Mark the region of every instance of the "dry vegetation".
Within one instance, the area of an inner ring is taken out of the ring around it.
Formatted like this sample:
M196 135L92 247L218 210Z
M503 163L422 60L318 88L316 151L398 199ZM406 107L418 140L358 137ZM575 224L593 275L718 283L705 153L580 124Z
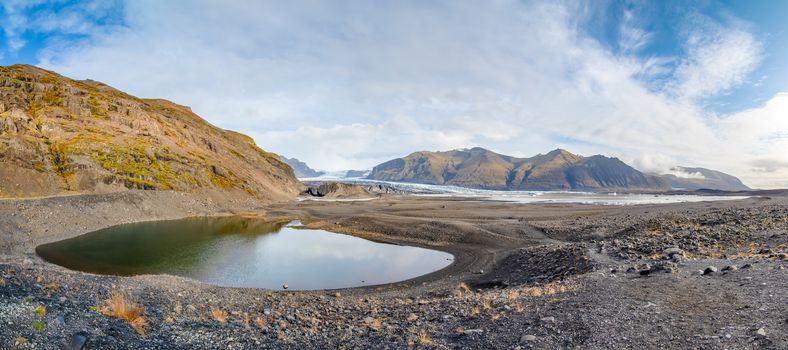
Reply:
M124 294L117 292L113 292L110 298L104 301L105 305L98 308L98 312L104 315L120 319L128 322L131 327L140 335L144 335L150 325L144 316L145 312L144 308L129 300Z
M211 317L216 321L220 323L226 323L228 318L228 314L226 311L216 308L212 308L211 311Z

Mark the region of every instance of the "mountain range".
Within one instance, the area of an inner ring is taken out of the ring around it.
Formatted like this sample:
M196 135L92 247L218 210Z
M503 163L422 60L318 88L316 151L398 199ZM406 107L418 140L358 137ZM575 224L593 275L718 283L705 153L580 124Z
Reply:
M99 82L88 80L73 80L43 69L26 65L0 67L0 197L22 197L80 193L108 192L128 189L171 190L189 192L217 190L273 200L295 197L302 188L291 168L276 155L259 149L250 137L213 126L192 112L190 108L160 99L143 99L132 96Z
M705 188L727 190L747 189L738 179L726 174L702 168L686 168L698 173L697 177L690 179L680 178L675 175L646 174L635 169L618 159L599 155L585 157L560 149L527 158L520 158L499 154L486 149L477 148L435 152L424 151L413 153L405 157L391 160L374 167L367 179L458 186L473 188L497 190L542 190L605 191L628 190L664 191L676 188L693 189ZM709 181L704 181L703 174L708 174Z
M316 170L311 168L305 163L296 158L288 158L280 155L280 160L289 165L293 170L297 178L309 178L318 177L325 174L325 172Z

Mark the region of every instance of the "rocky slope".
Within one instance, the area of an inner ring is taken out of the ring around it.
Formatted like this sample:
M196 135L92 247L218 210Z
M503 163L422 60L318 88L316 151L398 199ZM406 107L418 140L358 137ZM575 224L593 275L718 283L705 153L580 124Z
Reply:
M477 188L503 190L612 190L620 189L639 190L664 190L670 188L667 182L656 176L643 174L616 158L610 158L599 155L588 157L583 157L560 149L528 158L519 158L503 155L481 148L475 148L468 150L455 150L444 152L417 152L403 158L398 158L376 166L369 175L369 179L459 186Z
M306 178L317 177L325 174L325 172L312 169L305 163L295 158L288 158L280 155L280 160L289 165L294 171L296 177L301 178Z
M662 175L663 178L668 181L673 188L689 190L708 189L731 191L744 191L751 189L745 185L737 178L731 175L721 172L704 168L683 167L679 166L671 169L674 173Z
M262 199L280 199L296 197L301 188L290 167L279 160L278 156L259 149L250 137L234 132L220 129L206 122L188 108L165 100L136 98L96 81L76 81L42 69L25 65L0 67L0 197L24 197L79 193L111 192L128 189L171 190L186 192L219 191L249 195Z

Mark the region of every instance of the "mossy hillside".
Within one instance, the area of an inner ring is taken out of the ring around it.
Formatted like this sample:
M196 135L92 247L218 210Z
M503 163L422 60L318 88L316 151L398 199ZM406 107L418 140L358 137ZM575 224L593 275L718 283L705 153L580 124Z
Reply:
M239 190L261 198L291 196L298 193L300 186L289 167L280 161L277 155L259 149L248 136L216 128L195 115L189 108L164 100L145 100L134 97L95 81L76 81L30 66L0 67L0 129L13 131L0 134L1 163L33 171L42 183L48 175L62 179L61 191L90 191L101 183L124 188L158 190L197 191L208 189L227 191ZM12 189L0 186L3 193L12 193ZM14 182L26 180L21 177Z

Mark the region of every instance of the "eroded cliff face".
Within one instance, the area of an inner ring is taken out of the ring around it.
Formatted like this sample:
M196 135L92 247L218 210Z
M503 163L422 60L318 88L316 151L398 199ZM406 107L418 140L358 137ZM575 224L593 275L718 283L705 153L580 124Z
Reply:
M259 149L250 137L215 127L196 115L187 107L163 100L137 98L95 81L75 81L46 70L24 65L0 67L0 197L26 197L64 194L108 192L128 189L171 190L186 192L217 191L235 192L267 200L279 200L296 197L302 187L289 166L280 161L278 156Z

